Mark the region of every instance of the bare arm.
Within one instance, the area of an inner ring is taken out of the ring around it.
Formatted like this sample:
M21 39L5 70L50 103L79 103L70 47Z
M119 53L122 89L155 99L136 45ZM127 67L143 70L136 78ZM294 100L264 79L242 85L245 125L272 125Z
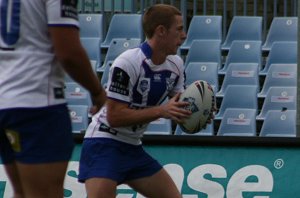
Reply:
M178 93L176 96L172 98L165 104L158 106L137 110L135 109L130 109L126 103L119 102L109 99L107 101L107 108L108 121L111 127L132 126L130 125L143 124L148 123L155 120L159 118L164 118L171 119L178 123L181 123L183 118L187 118L191 113L191 112L182 108L189 103L183 102L177 102L179 95Z
M106 98L106 94L99 81L97 77L93 71L88 57L85 51L80 42L79 32L77 28L63 27L49 27L50 36L53 42L55 55L62 64L65 71L77 82L87 89L91 94L92 99L95 106L93 111L98 111L104 103Z

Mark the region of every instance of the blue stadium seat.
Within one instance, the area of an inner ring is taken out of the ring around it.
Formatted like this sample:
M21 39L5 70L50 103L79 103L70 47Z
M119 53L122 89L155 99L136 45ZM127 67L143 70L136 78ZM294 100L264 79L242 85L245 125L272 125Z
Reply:
M253 109L257 110L258 108L257 93L257 86L251 85L228 85L227 89L225 91L224 96L221 103L220 108L218 112L215 116L215 120L219 120L223 118L224 111L228 108L238 108Z
M180 127L179 125L176 125L175 131L175 135L189 135L204 136L213 136L214 134L214 125L213 121L210 125L209 123L206 128L201 130L196 133L192 134L185 133Z
M220 136L256 136L256 109L231 108L227 108L224 113L223 118L221 121L220 127L219 127L217 135Z
M80 38L81 43L84 48L85 49L90 60L95 61L96 61L96 65L100 64L101 63L100 48L100 42L101 42L99 38L85 37L84 38Z
M92 104L89 92L84 88L82 86L75 82L66 82L65 85L65 98L69 105L83 105L91 107L92 105Z
M226 58L224 66L220 69L218 73L221 74L225 74L229 64L232 63L254 63L258 64L260 70L262 61L261 48L261 41L233 41Z
M221 41L219 40L194 40L192 43L190 48L187 54L185 61L185 66L186 66L191 62L205 62L210 63L208 62L218 63L219 67L221 67L221 48L220 50Z
M122 39L118 38L116 39L112 39L111 43L110 44L103 64L101 67L97 68L97 71L102 72L105 70L105 66L106 66L108 62L113 62L115 58L117 58L120 54L129 49L137 47L141 44L141 40L139 39Z
M103 35L103 18L102 14L79 14L78 16L80 28L80 37L96 38L99 38L102 43Z
M257 120L263 120L269 110L296 110L296 102L297 92L296 87L270 87L267 93L262 106L261 111L257 117Z
M219 90L218 71L218 67L219 67L218 63L195 62L190 62L185 68L186 80L185 84L188 85L192 83L197 80L204 80L208 82L212 87L213 88L215 93Z
M187 33L187 37L184 43L182 44L181 49L184 50L188 50L194 40L218 40L222 41L222 16L211 16L205 15L207 16L193 16L191 21L189 25L189 28Z
M101 48L109 48L111 41L116 38L131 39L138 39L142 40L143 38L142 23L142 15L140 14L114 14L111 19L107 33L105 39L101 45Z
M68 105L69 110L72 124L72 129L73 133L84 133L88 126L89 122L88 115L88 111L89 107L84 105Z
M260 132L260 136L267 137L296 137L296 110L289 110L285 111L275 110L270 110L266 115Z
M221 97L223 97L226 89L229 85L252 85L257 86L257 90L259 90L259 74L258 76L259 71L258 66L259 68L258 63L230 63L227 70L220 90L216 95L216 96Z
M107 87L107 83L109 75L110 68L113 62L114 61L108 61L107 63L106 61L106 66L104 67L104 71L102 72L101 81L101 85L105 88Z
M150 122L144 134L147 135L172 135L172 124L170 119L160 118L154 121Z
M284 41L284 42L288 41L292 41L296 42L297 40L297 36L298 30L297 25L298 27L298 18L296 17L274 17L271 23L266 39L262 47L263 52L264 51L269 51L271 48L273 43L277 41Z
M229 50L233 41L239 40L254 41L262 41L262 17L258 16L234 16L231 22L224 42L222 45L222 50Z
M293 87L297 86L297 64L291 64L287 65L281 64L272 64L269 69L265 79L262 86L262 90L258 93L258 97L263 99L266 95L266 94L270 87L278 86L281 87Z
M271 64L296 64L297 62L298 53L297 52L297 42L274 42L269 52L264 68L260 71L260 75L266 75Z

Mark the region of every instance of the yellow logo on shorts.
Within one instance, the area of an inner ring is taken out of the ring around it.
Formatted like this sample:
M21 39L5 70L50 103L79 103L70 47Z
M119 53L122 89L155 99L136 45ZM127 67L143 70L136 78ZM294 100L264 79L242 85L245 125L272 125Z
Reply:
M15 152L19 152L21 151L21 147L19 133L15 131L7 129L5 131L7 137L10 142L11 146L12 144L12 148Z

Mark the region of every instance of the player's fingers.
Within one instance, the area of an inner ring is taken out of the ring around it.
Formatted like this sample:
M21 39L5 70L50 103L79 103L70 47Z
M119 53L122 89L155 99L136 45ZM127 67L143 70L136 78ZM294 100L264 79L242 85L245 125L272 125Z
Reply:
M89 112L91 112L89 113L93 115L96 114L100 109L100 107L98 106L93 106L91 107Z

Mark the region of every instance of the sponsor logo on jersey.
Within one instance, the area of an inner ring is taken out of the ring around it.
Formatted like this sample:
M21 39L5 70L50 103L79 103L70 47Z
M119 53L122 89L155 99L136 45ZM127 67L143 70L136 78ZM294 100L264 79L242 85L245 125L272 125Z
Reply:
M113 71L112 80L109 89L109 91L117 93L123 95L127 96L129 95L129 91L128 87L129 83L129 79L130 79L127 73L123 70L121 68L115 67Z
M72 18L78 20L77 5L77 0L61 0L61 17Z

